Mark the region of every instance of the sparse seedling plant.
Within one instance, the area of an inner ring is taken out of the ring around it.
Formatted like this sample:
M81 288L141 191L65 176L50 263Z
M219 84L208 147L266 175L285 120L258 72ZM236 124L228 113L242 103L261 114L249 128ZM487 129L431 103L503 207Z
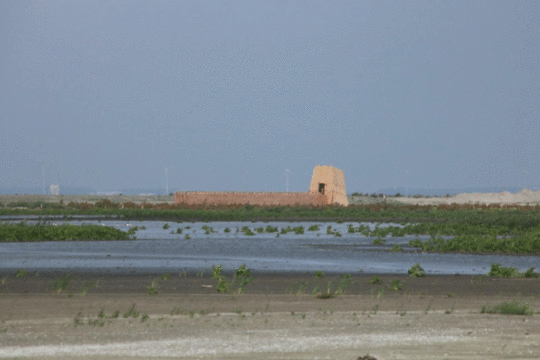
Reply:
M15 277L18 278L26 278L29 274L28 272L22 269L18 269L16 272Z
M170 279L171 275L167 273L168 274L163 274L159 277L163 280L166 281Z
M148 296L149 295L157 295L158 293L158 287L157 280L153 280L151 284L151 285L146 288Z
M88 281L90 282L86 282L83 286L80 293L81 296L85 296L90 289L94 287L98 287L98 281Z
M309 225L308 231L318 231L320 230L318 225L311 225L310 227Z
M166 230L170 228L170 225L167 223L166 222L163 226L163 229Z
M59 293L60 293L68 289L70 284L72 280L72 276L71 273L69 273L62 277L58 277L53 281L49 284L54 292Z
M319 270L315 272L315 278L318 279L322 279L325 275L323 271Z
M376 275L373 275L369 282L374 285L378 285L382 284L382 280Z
M124 318L128 318L130 317L134 318L138 318L140 314L140 312L136 309L136 305L134 302L132 305L123 315Z
M402 289L402 284L400 280L396 279L394 280L392 280L390 284L388 286L389 289L396 291L398 291Z

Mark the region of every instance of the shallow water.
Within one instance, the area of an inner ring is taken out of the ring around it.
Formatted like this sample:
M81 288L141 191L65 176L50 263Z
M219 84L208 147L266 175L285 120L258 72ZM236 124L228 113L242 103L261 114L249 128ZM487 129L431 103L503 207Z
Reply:
M231 271L244 263L255 272L311 272L322 270L328 273L383 273L403 274L418 261L428 274L487 274L492 263L515 267L523 271L530 267L540 267L539 257L533 256L472 255L458 254L438 254L420 253L407 246L409 240L417 236L397 237L385 237L386 244L377 246L372 244L374 237L366 237L358 233L347 234L347 226L351 224L356 227L362 224L374 227L373 223L318 223L320 231L311 232L306 229L317 222L239 222L177 223L161 221L118 221L98 220L90 221L54 219L51 224L101 224L118 228L126 231L135 226L147 228L136 232L137 240L121 241L85 241L21 243L0 243L0 272L11 271L21 268L26 270L87 272L125 274L135 273L190 272L209 271L212 265L222 264L226 271ZM278 228L304 226L306 232L300 236L292 232L276 237L276 233L256 233L255 228L269 226ZM247 225L256 235L249 237L238 230ZM392 252L388 250L396 243L403 247L404 252ZM326 230L329 225L343 236L327 235ZM210 227L215 231L207 234L202 226ZM182 234L175 233L178 228L182 229ZM231 233L223 232L228 227ZM168 229L163 228L165 224L170 225Z

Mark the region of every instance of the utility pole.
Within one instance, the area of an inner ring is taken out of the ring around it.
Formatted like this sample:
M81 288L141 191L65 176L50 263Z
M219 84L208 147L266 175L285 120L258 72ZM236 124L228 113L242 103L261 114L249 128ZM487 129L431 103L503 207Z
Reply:
M169 189L168 176L168 170L166 166L165 169L165 174L166 186L165 190L166 188L166 195L165 193L166 197L169 193Z

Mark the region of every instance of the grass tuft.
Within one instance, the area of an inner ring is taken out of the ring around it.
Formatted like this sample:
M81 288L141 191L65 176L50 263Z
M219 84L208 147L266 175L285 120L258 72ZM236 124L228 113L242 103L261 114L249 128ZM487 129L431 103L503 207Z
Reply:
M499 304L492 307L484 304L481 309L481 313L494 314L519 315L532 315L533 311L530 306L526 301L522 305L514 299L510 302L503 302Z

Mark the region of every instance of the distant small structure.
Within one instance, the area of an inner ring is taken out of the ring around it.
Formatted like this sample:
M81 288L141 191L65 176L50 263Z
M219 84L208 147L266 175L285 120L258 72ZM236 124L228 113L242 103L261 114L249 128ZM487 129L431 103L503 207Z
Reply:
M59 195L59 185L57 184L51 184L50 187L50 195Z
M315 166L313 173L309 193L319 193L327 196L327 204L338 204L344 206L348 206L348 202L343 171L331 166Z
M175 192L174 204L199 205L228 205L241 204L275 206L292 206L296 205L307 206L313 206L336 205L348 206L348 202L346 191L343 171L331 166L315 166L309 190L306 192L199 192L195 191L179 192Z

